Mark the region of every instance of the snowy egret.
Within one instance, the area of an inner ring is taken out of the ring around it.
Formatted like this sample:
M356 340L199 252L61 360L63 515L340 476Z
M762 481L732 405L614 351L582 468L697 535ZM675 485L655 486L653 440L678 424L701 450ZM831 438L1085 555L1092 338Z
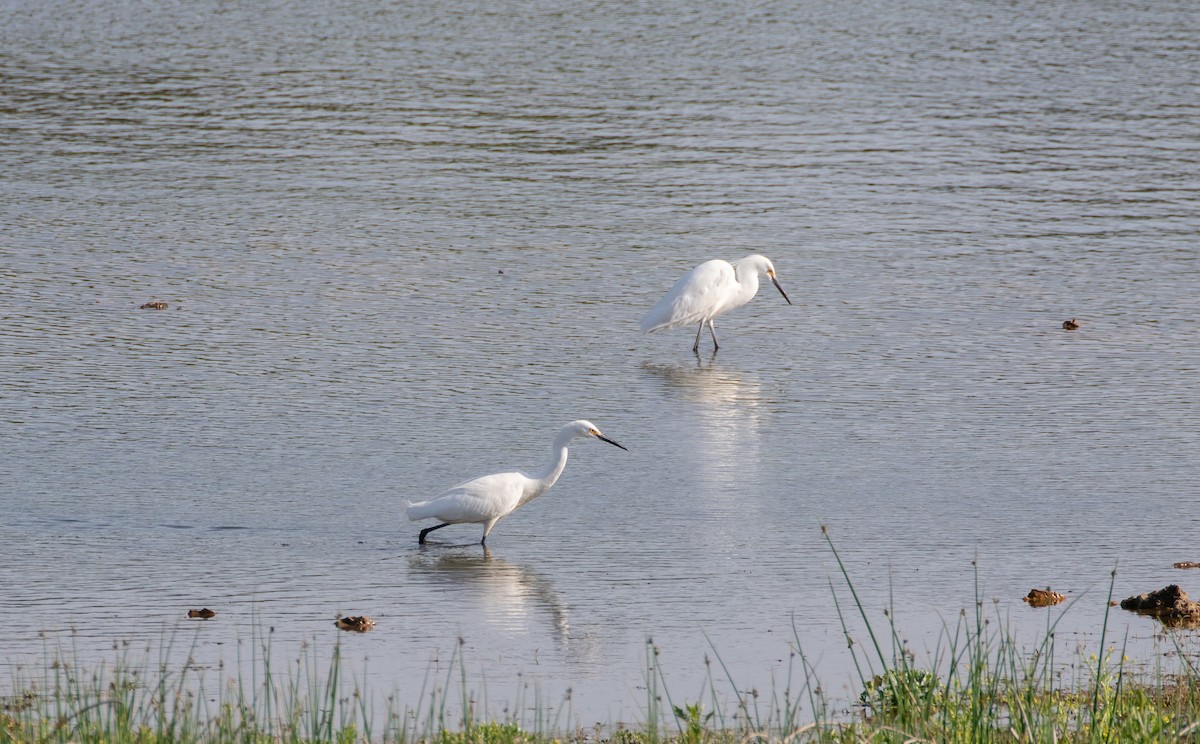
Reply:
M531 475L520 472L506 472L484 476L459 484L430 500L407 504L407 516L414 521L435 517L441 523L420 531L419 543L424 544L429 532L457 523L483 523L483 537L480 543L486 547L486 538L496 523L522 505L543 494L555 483L565 468L569 444L576 438L594 438L627 449L615 441L602 435L595 425L585 420L576 420L564 426L556 436L552 447L553 457L545 468Z
M641 322L641 329L646 332L699 324L693 351L698 353L700 337L705 325L709 327L715 350L719 349L714 322L715 317L748 303L757 293L760 274L769 277L788 303L792 304L779 282L772 262L762 255L750 255L731 264L722 260L711 260L701 264L682 276L659 303L647 313Z

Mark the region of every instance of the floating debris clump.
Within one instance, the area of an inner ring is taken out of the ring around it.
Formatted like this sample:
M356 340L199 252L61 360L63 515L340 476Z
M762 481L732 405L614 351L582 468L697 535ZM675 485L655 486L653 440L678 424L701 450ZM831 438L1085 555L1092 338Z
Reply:
M367 616L347 616L338 618L335 623L338 628L345 630L360 632L365 632L375 627L375 621Z
M1021 599L1032 607L1046 607L1055 605L1063 602L1066 598L1064 594L1047 589L1031 589L1027 595Z

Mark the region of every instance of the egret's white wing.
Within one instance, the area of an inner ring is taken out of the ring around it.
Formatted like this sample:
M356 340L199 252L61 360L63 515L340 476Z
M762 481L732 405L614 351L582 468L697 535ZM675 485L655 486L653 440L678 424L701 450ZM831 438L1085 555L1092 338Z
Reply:
M712 318L715 313L738 288L736 276L731 265L723 260L710 260L698 266L681 277L659 303L646 314L641 323L641 330L648 331L694 325Z
M412 504L406 510L411 521L432 517L447 523L480 523L505 515L514 508L524 490L523 485L528 479L520 473L511 472L489 475L467 481L451 488L431 500Z

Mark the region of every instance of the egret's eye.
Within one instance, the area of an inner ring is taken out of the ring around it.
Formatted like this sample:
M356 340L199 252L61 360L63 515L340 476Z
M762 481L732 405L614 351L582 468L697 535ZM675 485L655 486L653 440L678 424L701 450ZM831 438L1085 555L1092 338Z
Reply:
M600 434L599 430L591 429L590 434L594 436L599 436Z

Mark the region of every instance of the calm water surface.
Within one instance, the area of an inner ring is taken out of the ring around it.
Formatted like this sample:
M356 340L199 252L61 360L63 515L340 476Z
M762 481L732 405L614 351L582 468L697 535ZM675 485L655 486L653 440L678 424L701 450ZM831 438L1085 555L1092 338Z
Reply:
M171 634L204 665L236 659L265 627L282 658L334 647L336 614L371 614L378 630L340 641L371 687L415 704L429 673L443 674L457 653L494 710L571 704L572 723L639 721L649 637L677 698L701 696L705 653L718 652L741 690L782 686L797 638L832 695L858 695L829 584L841 585L819 525L826 524L875 619L888 601L919 657L973 600L977 560L981 595L1030 638L1047 622L1018 599L1036 585L1083 596L1059 625L1065 649L1096 647L1112 568L1119 598L1176 582L1200 591L1172 562L1200 559L1200 410L1200 16L1191 2L807 3L598 5L569 2L419 3L29 3L0 0L0 394L4 453L0 461L0 658L8 668L42 663L44 644L73 646L86 665L110 658L113 641L155 644ZM498 525L485 556L476 526L449 527L422 550L402 506L475 474L542 465L558 426L585 416L631 450L578 443L556 489ZM689 331L643 336L636 323L679 274L705 258L770 255L795 307L767 287L754 302L723 320L721 354L693 356ZM1119 615L1114 630L1143 662L1174 646L1151 621ZM179 619L199 605L220 613L207 624ZM167 300L168 311L137 310L147 300Z

